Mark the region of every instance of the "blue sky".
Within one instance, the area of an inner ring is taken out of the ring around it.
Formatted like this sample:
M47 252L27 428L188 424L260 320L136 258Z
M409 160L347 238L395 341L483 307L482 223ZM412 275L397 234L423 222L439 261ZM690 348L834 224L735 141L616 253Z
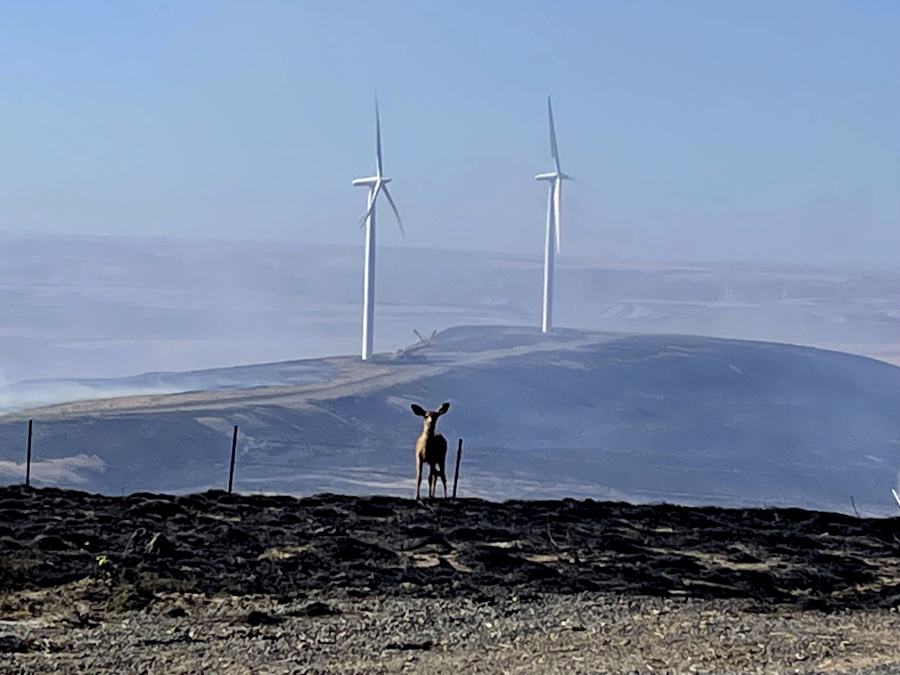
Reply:
M360 245L364 192L349 182L374 170L373 90L381 102L386 169L408 230L404 241L384 210L379 220L380 244L541 253L547 189L532 176L550 168L545 96L553 94L563 168L579 180L566 184L563 208L562 254L659 259L755 259L900 264L900 2L771 2L436 2L377 2L342 2L11 2L0 5L0 230L312 241Z

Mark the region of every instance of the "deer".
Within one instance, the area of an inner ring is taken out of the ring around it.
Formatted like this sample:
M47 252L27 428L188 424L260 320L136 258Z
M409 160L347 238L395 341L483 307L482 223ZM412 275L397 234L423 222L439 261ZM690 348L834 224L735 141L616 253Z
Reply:
M411 404L412 412L423 418L423 428L416 441L415 447L416 465L416 500L420 501L420 491L422 472L425 463L429 464L428 491L428 498L434 498L438 478L442 479L444 498L447 498L447 483L445 473L445 460L447 449L447 442L443 435L434 432L438 418L447 412L450 406L449 402L445 402L436 410L427 411L417 404Z

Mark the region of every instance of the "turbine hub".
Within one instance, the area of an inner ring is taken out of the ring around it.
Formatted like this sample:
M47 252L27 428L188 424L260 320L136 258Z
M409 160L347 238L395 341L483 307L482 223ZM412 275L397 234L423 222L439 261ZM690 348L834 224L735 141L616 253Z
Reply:
M385 184L392 181L390 178L375 176L353 179L352 184L354 186L360 186L371 187L376 186L379 182Z

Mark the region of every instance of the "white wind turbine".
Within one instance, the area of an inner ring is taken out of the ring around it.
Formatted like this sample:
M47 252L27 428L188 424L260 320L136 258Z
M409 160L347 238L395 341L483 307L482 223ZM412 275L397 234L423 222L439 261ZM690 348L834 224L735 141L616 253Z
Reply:
M545 248L542 320L542 332L546 333L552 328L552 312L554 261L555 253L559 252L560 232L560 216L562 181L572 178L561 171L551 100L548 95L548 110L550 135L551 155L555 163L555 171L536 175L536 181L550 181Z
M405 234L399 212L387 187L391 179L383 176L380 124L377 96L375 102L376 128L376 174L370 177L355 179L351 182L355 186L363 186L368 187L367 210L361 221L360 227L366 227L363 310L362 341L362 359L367 360L371 357L373 348L375 268L375 215L377 198L383 191L395 214L402 236Z

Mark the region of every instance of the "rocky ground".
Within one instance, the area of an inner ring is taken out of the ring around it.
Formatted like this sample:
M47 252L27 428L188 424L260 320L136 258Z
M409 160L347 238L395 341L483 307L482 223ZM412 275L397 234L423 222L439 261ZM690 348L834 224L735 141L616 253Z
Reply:
M727 510L572 501L491 503L475 500L438 501L423 505L397 498L239 496L216 492L176 497L146 494L111 498L59 490L0 488L0 672L323 673L461 672L482 673L786 672L887 673L900 671L900 522L896 519L861 520L841 515L793 510Z

